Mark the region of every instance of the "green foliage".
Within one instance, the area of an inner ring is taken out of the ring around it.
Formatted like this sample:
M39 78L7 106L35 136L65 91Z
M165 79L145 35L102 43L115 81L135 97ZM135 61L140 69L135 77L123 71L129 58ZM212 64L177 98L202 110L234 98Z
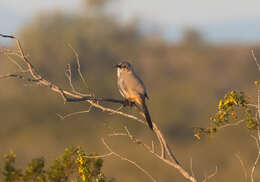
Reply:
M248 99L243 92L231 91L225 95L223 100L219 100L218 109L215 115L210 118L210 126L206 128L195 128L195 134L193 135L199 139L201 134L212 135L210 134L216 133L218 129L228 124L232 124L232 122L237 122L239 118L240 120L244 120L248 129L251 130L257 129L258 125L258 123L254 117L253 116L253 112L248 106L249 102Z
M94 156L92 155L87 155L86 152L79 147L70 147L65 149L64 153L55 160L52 165L45 169L45 159L43 158L32 159L24 171L20 169L16 169L15 164L16 155L12 152L5 156L5 161L3 173L6 182L23 181L46 182L64 182L68 181L89 182L111 182L114 180L109 180L105 177L103 172L101 170L103 164L103 160L99 158L86 156Z
M4 167L3 174L5 177L5 181L8 182L15 181L21 178L22 174L21 170L20 169L16 169L14 166L15 161L16 157L16 156L13 151L10 151L10 154L4 156L4 160L5 164Z
M35 158L37 159L32 159L32 160L28 165L28 166L25 171L23 177L24 181L45 181L44 170L44 162L45 164L44 158Z

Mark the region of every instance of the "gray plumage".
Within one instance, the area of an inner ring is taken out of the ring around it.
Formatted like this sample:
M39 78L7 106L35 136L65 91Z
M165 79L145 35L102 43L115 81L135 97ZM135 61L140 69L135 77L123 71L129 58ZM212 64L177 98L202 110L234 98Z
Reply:
M145 86L142 80L137 76L132 67L130 63L126 62L121 62L123 63L119 63L116 67L117 67L118 87L121 94L124 98L131 102L134 102L142 107L146 120L150 128L153 129L153 127L149 112L144 99L148 98L148 97Z

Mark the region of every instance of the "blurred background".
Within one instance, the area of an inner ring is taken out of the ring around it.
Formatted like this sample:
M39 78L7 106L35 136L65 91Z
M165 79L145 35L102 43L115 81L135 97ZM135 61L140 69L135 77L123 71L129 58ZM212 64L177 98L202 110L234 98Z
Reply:
M36 1L0 0L0 33L15 35L21 40L24 49L32 62L45 77L65 89L70 89L63 70L67 64L71 64L73 69L73 80L77 89L85 93L94 93L98 96L121 98L116 85L116 70L111 66L123 60L127 60L133 64L137 73L141 76L146 85L150 99L148 104L153 120L158 124L179 160L188 169L191 157L193 161L193 169L199 179L218 168L218 174L211 181L244 181L244 173L235 154L239 154L245 163L246 168L250 169L257 154L255 142L243 124L220 131L212 138L195 139L192 128L197 126L206 127L209 123L209 118L216 110L218 101L224 94L232 89L246 92L250 97L251 102L255 103L257 96L253 81L259 80L259 73L255 64L249 55L250 48L254 48L256 55L260 60L260 2L256 0L205 1L147 0L140 1L136 0L55 0ZM64 104L61 97L47 89L17 80L0 80L0 113L1 117L0 138L0 157L12 149L17 155L18 166L25 166L33 157L45 156L50 162L67 147L71 145L82 145L87 152L108 153L99 139L114 131L122 132L125 125L138 137L149 143L156 138L153 133L135 121L93 109L90 113L77 115L61 121L57 114L65 114L89 109L87 103L72 103ZM133 144L126 138L107 138L107 142L112 146L115 151L137 162L146 169L160 182L175 181L186 181L178 173L149 154L140 146ZM149 181L140 171L128 163L112 157L105 160L104 171L106 176L113 177L119 182ZM89 87L84 86L76 72L75 57L67 44L71 44L80 57L82 71ZM0 54L0 75L17 71L17 67ZM16 47L12 41L0 39L0 46ZM137 114L134 109L124 108L123 111ZM255 174L255 181L260 180L260 173L258 169ZM119 106L114 104L106 104L114 108ZM4 178L0 174L0 182Z

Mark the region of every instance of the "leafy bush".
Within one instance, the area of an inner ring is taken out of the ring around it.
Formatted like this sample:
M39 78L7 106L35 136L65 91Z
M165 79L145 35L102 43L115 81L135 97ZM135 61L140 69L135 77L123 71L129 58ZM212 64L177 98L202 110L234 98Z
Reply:
M243 92L231 91L224 96L224 99L219 100L218 107L216 114L210 118L210 126L206 128L194 128L195 132L194 136L200 139L200 135L203 134L210 135L218 131L216 130L223 127L224 127L235 122L238 122L238 120L243 121L246 123L246 127L250 130L254 130L258 128L259 126L257 120L253 117L254 115L254 111L249 108L249 103L248 99Z
M87 155L85 151L80 147L70 147L65 149L64 153L55 160L51 166L45 168L45 160L43 157L34 159L29 163L25 170L15 168L15 163L16 157L15 153L11 151L8 155L5 155L4 160L4 165L3 174L6 182L23 181L46 182L64 182L68 181L89 182L111 182L115 180L111 179L107 179L104 174L101 170L103 164L103 160L92 155Z

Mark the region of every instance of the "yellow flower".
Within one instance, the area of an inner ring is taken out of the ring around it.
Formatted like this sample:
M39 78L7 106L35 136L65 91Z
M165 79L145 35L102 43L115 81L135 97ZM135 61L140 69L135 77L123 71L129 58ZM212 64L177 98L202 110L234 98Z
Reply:
M198 133L194 134L195 137L200 140L200 137Z
M223 100L220 100L218 106L219 110L220 110L223 104Z
M83 173L82 178L82 180L85 181L86 177Z
M79 162L82 166L84 162L82 156L79 156L78 159Z
M223 119L225 117L225 113L223 113L221 112L219 116L219 119Z

